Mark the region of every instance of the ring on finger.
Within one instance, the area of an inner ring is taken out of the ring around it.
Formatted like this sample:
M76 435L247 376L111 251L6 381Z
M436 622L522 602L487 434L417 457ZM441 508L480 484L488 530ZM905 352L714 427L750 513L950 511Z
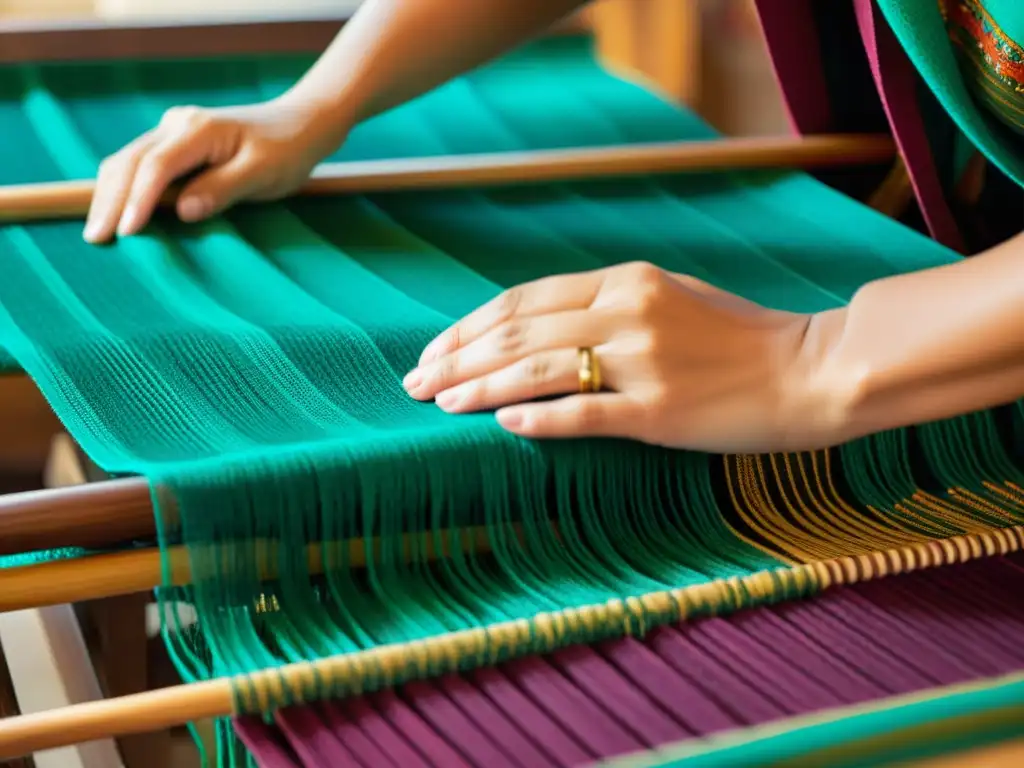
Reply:
M597 355L592 347L580 347L578 350L579 364L578 374L579 384L580 393L592 393L601 391L602 384L600 363Z

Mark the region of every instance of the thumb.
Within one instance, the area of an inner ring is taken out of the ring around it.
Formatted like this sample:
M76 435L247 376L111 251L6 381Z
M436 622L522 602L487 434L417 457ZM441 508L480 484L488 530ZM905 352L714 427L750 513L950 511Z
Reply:
M178 215L183 221L191 223L206 219L223 211L240 200L250 195L254 187L257 169L251 161L235 157L223 165L215 167L197 176L184 187L176 204Z

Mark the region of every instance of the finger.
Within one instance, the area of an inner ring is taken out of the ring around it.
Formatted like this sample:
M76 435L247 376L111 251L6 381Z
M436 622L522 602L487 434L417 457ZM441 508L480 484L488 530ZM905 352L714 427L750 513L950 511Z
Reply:
M557 349L576 349L582 346L593 347L606 341L609 335L609 313L601 311L578 310L528 318L515 318L499 325L470 343L416 369L407 376L404 383L409 394L417 399L428 400L441 392L473 379L499 370L535 353Z
M514 318L528 317L589 307L596 297L604 277L601 270L548 277L508 289L459 321L442 333L424 349L420 359L421 364L434 360L471 342L497 326Z
M572 393L579 390L578 353L575 349L560 349L534 354L500 370L438 393L434 401L443 410L450 413L460 413L493 409L507 405L526 402L539 398Z
M186 222L196 222L220 213L241 199L248 197L255 192L254 180L257 168L255 162L243 156L237 156L226 164L212 169L202 174L187 184L183 189L176 205L179 217Z
M211 123L204 123L199 126L167 137L155 144L141 158L128 196L118 230L121 235L135 234L143 228L152 216L162 196L177 178L211 161L212 147L208 137Z
M139 163L146 150L155 143L155 137L151 134L145 134L106 159L100 164L92 198L87 216L83 237L89 242L95 243L106 242L114 236Z
M638 429L646 415L642 406L627 395L616 393L588 393L574 395L550 402L514 405L497 411L496 416L499 424L510 432L524 437L540 439L551 439L581 437L600 437L631 438L638 433Z

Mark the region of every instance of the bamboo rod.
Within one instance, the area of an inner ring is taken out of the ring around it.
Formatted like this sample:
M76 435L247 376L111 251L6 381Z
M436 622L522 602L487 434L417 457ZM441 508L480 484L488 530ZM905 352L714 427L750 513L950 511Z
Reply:
M297 194L313 196L419 190L437 188L481 187L654 174L719 171L736 169L809 168L889 161L895 154L894 142L885 135L821 135L802 137L725 138L707 141L687 141L591 148L567 149L321 164ZM95 188L93 179L0 187L0 221L14 222L85 217ZM178 190L171 190L161 202L172 206Z
M359 687L368 672L392 681L414 661L424 669L440 669L445 662L506 651L514 655L530 651L527 640L536 633L546 637L553 648L574 642L574 627L630 626L629 617L669 616L676 605L684 621L694 607L700 615L731 604L737 595L768 597L777 590L779 579L800 590L812 585L818 590L898 574L908 562L920 568L936 567L1019 550L1024 542L1024 525L978 534L961 535L938 542L930 541L874 552L783 567L682 588L652 592L636 597L542 614L530 620L516 620L307 662L295 663L237 678L221 678L0 720L0 761L83 742L171 728L204 719L236 715L234 690L251 691L261 709L269 709L287 689L296 695L317 690L325 683L341 688Z

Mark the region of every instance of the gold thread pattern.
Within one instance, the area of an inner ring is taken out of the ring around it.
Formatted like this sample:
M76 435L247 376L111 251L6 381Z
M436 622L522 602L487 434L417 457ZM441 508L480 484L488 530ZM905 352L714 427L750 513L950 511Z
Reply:
M829 588L880 578L919 567L951 565L993 554L1013 552L1024 549L1024 525L1001 530L959 535L942 542L919 542L888 550L861 553L799 564L677 589L653 592L621 600L540 614L529 620L518 620L297 664L232 678L237 714L271 711L279 702L299 703L307 700L309 690L341 696L371 691L386 681L390 686L422 677L456 671L472 659L478 665L494 664L509 657L548 652L576 641L575 627L590 626L601 636L641 635L658 626L744 608L761 602L819 593ZM364 674L371 668L381 673L371 677Z

